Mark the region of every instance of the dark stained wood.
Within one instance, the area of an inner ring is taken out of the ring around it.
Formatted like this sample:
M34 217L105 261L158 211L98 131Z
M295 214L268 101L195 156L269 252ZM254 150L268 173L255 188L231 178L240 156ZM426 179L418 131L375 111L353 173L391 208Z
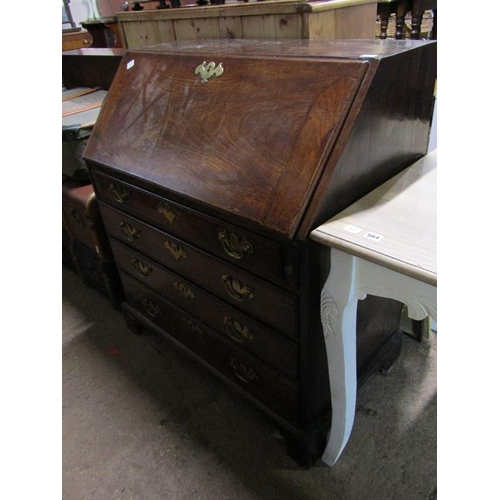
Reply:
M228 258L237 266L257 273L279 285L295 289L297 280L296 269L285 271L295 252L288 246L245 231L237 227L172 201L167 202L162 197L138 188L127 182L96 172L94 178L99 197L108 203L146 221L155 227L181 238L188 238L196 245L222 258Z
M99 211L98 205L93 186L89 181L79 181L67 178L62 181L62 214L65 228L71 237L79 241L88 247L93 250L103 258L110 260L112 259L112 255L107 234Z
M122 308L132 331L144 330L183 348L227 384L238 389L275 421L286 440L289 453L300 463L308 467L321 455L329 428L331 411L327 364L321 318L321 290L329 270L329 249L309 240L310 230L426 153L432 113L436 43L416 41L310 41L215 40L169 44L128 52L120 65L84 154L127 296ZM363 379L381 364L386 369L395 358L401 304L386 299L366 300L359 303L358 318L359 377ZM224 73L203 83L195 69L201 62L223 63ZM253 343L243 336L244 326L253 333ZM225 325L228 315L234 322Z
M411 12L411 27L410 38L414 40L420 39L423 15L425 11L433 11L433 23L431 31L428 38L431 40L437 40L437 0L383 0L378 2L377 7L377 12L380 18L380 39L387 39L387 29L390 16L394 13L396 20L395 40L405 39L405 22L407 14Z
M387 34L389 22L390 17L397 0L391 1L382 1L378 2L377 7L377 13L379 17L380 21L380 39L385 40L388 36Z
M378 2L377 7L377 12L380 17L381 26L380 27L380 38L384 40L387 38L387 32L388 22L391 15L394 14L396 23L395 39L399 40L405 38L405 19L407 14L411 9L412 0L386 0Z
M117 19L112 17L108 18L104 18L88 20L81 23L83 28L84 28L92 35L92 48L123 48L120 30Z
M437 0L412 0L411 5L412 25L410 37L413 39L420 39L421 27L424 12L432 10L433 14L433 23L429 38L432 40L437 40Z
M310 179L316 177L321 170L325 145L333 142L368 64L363 61L316 61L312 65L310 60L264 60L256 66L254 59L223 57L225 73L203 85L193 70L204 60L217 59L217 54L203 53L195 56L142 52L129 52L116 76L116 87L121 88L101 111L103 118L94 129L94 134L105 139L90 143L87 158L108 165L120 165L120 170L134 174L154 184L161 184L167 170L170 189L277 231L291 238L310 191ZM301 84L297 85L293 75L298 70L301 74ZM130 87L143 89L137 93L128 92ZM133 59L134 65L129 71L125 65ZM112 123L124 124L118 131ZM139 149L133 144L143 144Z
M63 228L63 264L75 271L79 276L83 284L89 287L96 289L105 296L116 310L121 310L121 305L125 298L122 285L114 260L104 258L98 253L70 235Z
M125 50L121 48L89 48L65 51L62 55L62 75L63 85L68 89L79 87L99 87L105 90L109 89L113 80Z
M260 49L265 57L274 45L281 56L284 43L254 44L239 52L252 57L232 57L244 43L218 42L208 44L208 50L195 56L191 55L191 43L182 49L186 54L173 51L182 43L165 45L173 52L139 50L127 53L116 77L116 90L101 111L101 117L94 130L94 136L105 136L104 140L91 142L86 150L88 159L110 166L120 165L120 171L132 174L150 183L162 185L166 170L170 190L272 230L290 239L294 237L317 183L331 175L337 164L330 161L325 171L326 160L341 131L345 141L349 132L343 123L361 109L374 108L368 119L380 120L380 132L388 142L385 146L386 155L378 155L368 167L372 170L392 157L394 148L405 150L400 137L410 131L419 145L403 159L396 159L402 168L425 154L430 118L421 123L413 110L421 93L432 94L434 83L415 94L411 80L422 81L419 66L408 74L406 61L399 74L391 74L391 84L403 98L398 104L400 113L386 124L385 117L391 113L382 106L375 107L378 99L392 106L392 95L380 87L370 92L358 92L358 88L369 89L380 64L395 67L400 59L393 44L363 42L354 53L352 44L324 43L322 59L319 43L310 43L314 65L307 54L307 45L294 40L301 58L290 58L289 52L281 59L262 59L257 67L254 60ZM224 55L225 74L204 84L194 75L194 69L203 60L216 60L218 56L212 51L226 44L230 56ZM422 42L406 42L398 47L405 60L418 58ZM386 132L400 122L405 124L404 131L395 135ZM364 128L362 141L369 142L373 130ZM301 84L297 85L292 74L301 74ZM127 90L131 87L143 89L135 94ZM344 191L350 186L337 183L338 188ZM127 71L127 64L133 61L133 66ZM346 45L350 45L350 51L343 52ZM372 58L359 58L370 53ZM113 123L123 124L119 129Z
M296 423L298 410L297 386L234 344L228 341L196 319L140 284L125 274L121 275L128 303L152 322L168 332L194 353L209 363L232 382L244 387L247 392L254 395L287 420Z
M192 315L200 318L210 327L224 337L233 341L278 370L287 378L296 379L298 372L298 363L297 346L287 338L268 328L264 324L245 314L226 302L217 299L196 285L180 276L173 273L115 240L111 241L117 266L123 271L150 288L161 296Z
M192 281L196 282L220 298L277 328L287 335L295 336L297 329L297 301L294 295L225 262L214 258L210 255L198 249L191 244L158 230L136 219L102 204L101 212L109 235L128 245L138 251L150 256L153 260Z
M97 289L109 299L114 308L119 309L121 303L124 299L123 291L113 257L108 237L100 213L92 184L88 181L79 181L64 177L62 184L63 255L63 264L77 272L85 285Z
M381 58L390 57L419 47L423 43L415 44L408 41L402 44L396 43L392 40L385 42L373 39L359 40L270 40L235 39L231 40L200 40L171 42L134 50L133 53L174 53L178 55L202 55L206 54L219 55L228 55L249 58L288 58L338 59L359 60L361 54L371 54Z
M328 161L323 175L318 184L315 195L302 222L297 236L302 239L313 229L363 196L426 154L428 147L430 126L435 102L434 91L437 74L437 63L436 42L430 42L415 50L377 60L371 67L372 74L361 89L353 106L353 112L345 122L343 131L339 136L338 142ZM391 43L411 46L416 42L404 41Z
M357 343L357 361L358 383L362 383L374 370L378 369L381 362L386 369L395 360L391 358L393 351L392 345L396 345L396 352L400 346L399 318L404 307L400 302L373 296L367 296L364 300L359 302L357 317L358 330ZM385 367L385 356L389 357L390 363ZM381 356L380 360L375 358Z

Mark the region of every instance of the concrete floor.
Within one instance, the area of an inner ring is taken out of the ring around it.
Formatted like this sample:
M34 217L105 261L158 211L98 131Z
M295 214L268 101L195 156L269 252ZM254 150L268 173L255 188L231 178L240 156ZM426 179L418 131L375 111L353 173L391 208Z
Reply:
M402 354L388 375L374 374L358 392L356 417L352 435L340 460L331 469L319 463L309 470L302 469L287 456L282 439L265 417L237 394L176 350L160 354L151 342L128 331L124 319L98 291L84 286L73 271L63 268L62 375L63 404L62 423L62 500L280 500L416 500L437 498L437 407L436 364L437 335L432 333L430 340L420 343L409 337L404 337Z

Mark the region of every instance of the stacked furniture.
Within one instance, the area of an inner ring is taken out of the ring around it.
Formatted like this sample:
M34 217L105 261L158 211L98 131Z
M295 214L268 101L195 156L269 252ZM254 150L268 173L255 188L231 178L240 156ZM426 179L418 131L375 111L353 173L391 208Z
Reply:
M115 309L119 309L123 298L123 292L121 284L110 248L108 237L105 231L92 184L88 181L79 181L68 178L64 178L62 182L63 258L63 264L77 272L84 284L100 291L111 303Z
M115 14L123 34L122 39L125 47L133 49L166 42L185 40L214 39L369 39L375 38L377 3L373 0L331 0L317 1L297 0L233 3L224 5L188 6L179 8L123 12Z
M102 220L97 201L82 155L108 91L95 88L78 87L62 92L62 223L63 263L78 273L84 283L99 290L109 299L113 306L118 309L123 299L123 292Z
M118 309L123 299L123 292L102 220L94 190L82 155L91 134L102 105L124 53L123 49L88 48L68 51L62 54L62 77L63 81L62 104L62 263L77 272L85 284L101 291L110 301L113 306Z
M419 41L215 40L202 42L178 42L129 51L124 56L84 153L126 297L121 307L131 330L144 332L178 347L242 394L272 418L286 440L289 452L300 464L310 465L323 453L331 423L332 407L321 310L321 290L330 270L330 249L308 238L313 229L426 154L433 108L436 73L436 43ZM362 381L374 368L391 366L400 348L399 320L403 304L392 299L369 297L360 303L357 315L357 378Z
M91 48L119 48L123 47L122 43L120 29L117 20L115 16L108 17L101 17L93 19L89 19L81 23L83 28L87 30L92 35L92 41Z
M125 51L123 48L88 48L67 51L62 54L62 79L64 87L69 90L78 87L86 87L93 88L98 87L103 90L108 90L112 82Z
M72 29L63 30L62 37L62 51L64 52L69 50L73 50L83 48L90 47L92 43L92 36L87 30L79 28L74 28Z

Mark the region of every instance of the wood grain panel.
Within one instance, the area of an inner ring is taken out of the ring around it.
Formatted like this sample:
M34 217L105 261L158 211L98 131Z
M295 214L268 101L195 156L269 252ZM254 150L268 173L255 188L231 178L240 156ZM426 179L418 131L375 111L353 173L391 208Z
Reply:
M167 199L137 188L121 180L95 172L94 181L100 199L131 215L139 218L168 233L190 242L239 267L246 269L264 277L282 286L295 288L297 283L296 270L288 267L295 251L287 246L213 218Z
M297 385L280 376L266 365L254 357L225 340L218 334L158 295L144 287L124 273L120 274L127 298L127 302L143 315L165 330L194 353L200 356L228 378L242 387L249 393L255 396L288 420L295 423L298 417Z
M288 339L279 335L257 321L228 304L213 297L194 284L158 265L152 261L113 239L111 243L116 262L118 267L163 297L209 326L224 337L281 372L289 378L296 379L298 371L298 359L297 346Z
M154 260L160 264L192 281L243 311L253 315L274 328L286 334L295 336L298 326L298 309L296 296L285 290L277 287L245 271L213 257L188 243L156 229L134 218L119 212L103 204L100 204L101 213L109 235L117 239Z
M106 102L101 111L103 116L94 129L94 137L86 151L86 158L106 165L115 166L155 184L166 184L170 190L231 213L236 213L291 238L325 160L325 156L339 131L367 66L364 61L330 61L299 59L243 59L203 52L196 56L144 52L129 52L116 76L114 98ZM193 70L203 62L213 61L225 68L222 75L203 84ZM300 86L293 76L300 71Z

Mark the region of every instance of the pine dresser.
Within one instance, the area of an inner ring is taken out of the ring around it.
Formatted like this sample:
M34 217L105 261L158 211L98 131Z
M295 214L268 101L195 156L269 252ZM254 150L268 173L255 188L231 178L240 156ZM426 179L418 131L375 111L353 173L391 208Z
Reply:
M126 52L84 153L126 296L122 309L131 331L144 331L169 340L250 400L271 418L284 437L289 454L299 463L310 467L323 453L330 425L331 411L328 371L321 317L321 290L329 271L329 249L309 239L309 232L426 154L433 108L436 76L436 42L401 40L330 41L308 40L211 40L169 43ZM357 370L360 383L375 367L388 367L397 355L400 342L399 321L402 303L370 296L359 304L357 327Z

